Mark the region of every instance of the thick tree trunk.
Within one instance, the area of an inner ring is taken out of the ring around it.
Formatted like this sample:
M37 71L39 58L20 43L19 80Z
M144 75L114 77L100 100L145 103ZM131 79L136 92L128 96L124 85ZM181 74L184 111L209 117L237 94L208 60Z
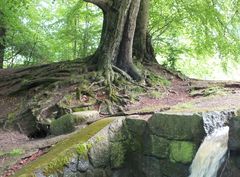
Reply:
M131 3L131 0L124 0L120 1L118 0L114 0L112 4L101 10L103 10L104 18L103 26L102 35L99 47L96 53L95 54L95 58L97 58L97 62L98 68L99 70L104 72L107 77L112 77L108 74L111 73L112 64L118 55L119 51L119 47L122 39L124 28L126 21L128 13L129 8Z
M133 47L133 39L136 27L136 22L139 10L141 0L132 0L132 2L128 13L128 17L125 26L121 43L119 53L117 60L117 66L126 72L135 80L141 80L141 77L134 65L133 62L132 56L133 52L132 53Z
M150 34L148 33L148 29L149 11L149 6L150 0L141 0L141 3L139 12L137 20L136 29L134 39L133 52L135 57L140 60L149 61L155 61L155 56Z
M110 83L113 79L112 68L112 64L114 64L122 70L128 74L135 80L141 80L141 76L137 70L133 63L133 53L136 57L140 59L149 61L154 59L153 49L151 45L151 41L147 33L149 0L85 0L86 2L90 2L96 5L102 9L104 15L104 19L100 44L96 52L93 57L94 59L93 61L98 65L98 69L103 72L104 75ZM134 46L135 52L133 52L133 46Z

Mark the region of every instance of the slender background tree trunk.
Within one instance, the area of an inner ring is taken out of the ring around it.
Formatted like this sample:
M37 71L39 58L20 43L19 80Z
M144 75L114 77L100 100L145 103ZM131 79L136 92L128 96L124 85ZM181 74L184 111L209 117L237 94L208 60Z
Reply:
M5 48L6 48L5 45L5 39L6 29L4 27L3 20L2 22L3 16L2 12L0 12L0 69L4 68L3 67L4 58Z
M155 59L154 48L153 50L152 44L151 37L148 32L148 26L149 14L149 10L150 0L141 0L141 3L139 11L136 25L136 29L134 38L133 53L136 58L143 61L143 60L148 61L154 61Z

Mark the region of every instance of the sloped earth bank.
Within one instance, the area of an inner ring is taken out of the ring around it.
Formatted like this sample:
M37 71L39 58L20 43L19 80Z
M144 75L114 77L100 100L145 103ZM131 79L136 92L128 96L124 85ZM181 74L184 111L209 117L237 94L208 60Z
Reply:
M135 90L135 92L128 92L131 94L135 94L131 102L127 101L125 106L120 109L120 112L114 112L112 116L117 115L140 115L140 119L147 120L155 112L163 111L180 112L199 112L211 110L221 110L231 108L240 108L240 98L239 83L202 81L186 79L182 79L178 75L169 73L168 71L155 67L151 67L150 71L165 77L163 78L166 80L170 80L171 84L159 85L157 82L158 87L151 87L151 82L148 87L141 90ZM22 107L22 103L29 99L29 98L22 94L18 94L18 96L14 95L8 96L0 96L0 122L3 128L0 133L0 146L2 155L0 155L0 173L4 176L8 176L13 173L16 169L22 168L22 166L48 151L48 148L51 147L58 142L72 135L70 134L53 137L39 134L34 135L38 137L46 137L41 139L37 139L33 136L29 137L18 132L23 132L24 125L17 124L16 126L18 131L13 131L7 127L5 119L7 116L8 123L12 121L12 119L15 115L15 111ZM108 111L106 104L104 106L92 103L91 94L82 92L80 97L81 107L76 107L79 103L79 101L70 100L71 104L76 111L79 111L91 109L99 110L101 114L101 118L107 117ZM7 153L15 149L20 149L23 151L20 155L12 157ZM106 93L102 91L100 86L100 93L98 90L97 95L98 101L106 97ZM76 97L77 93L75 86L66 90L62 90L66 94L74 90ZM90 82L90 87L94 88L95 81L93 85ZM78 130L87 124L84 124L76 129ZM63 110L63 114L68 113L68 110ZM121 96L126 96L123 92ZM53 97L57 99L59 97ZM60 104L58 106L62 108ZM46 93L47 95L51 93ZM88 122L89 124L93 122Z

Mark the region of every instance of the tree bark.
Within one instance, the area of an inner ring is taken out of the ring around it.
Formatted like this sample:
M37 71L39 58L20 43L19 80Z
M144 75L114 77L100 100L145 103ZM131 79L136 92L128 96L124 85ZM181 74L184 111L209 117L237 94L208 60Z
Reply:
M112 66L114 64L122 70L129 74L133 79L138 81L142 79L139 73L133 63L133 45L135 50L134 55L138 58L150 60L150 59L154 58L152 54L153 52L150 41L148 37L147 32L149 0L85 0L86 2L90 2L96 5L102 9L104 16L103 26L102 31L100 43L98 48L93 57L94 58L93 62L98 65L98 70L102 71L109 81L113 81Z
M135 35L134 37L133 54L136 58L142 61L155 61L155 56L150 34L148 33L148 29L149 11L149 6L150 0L141 0L141 3L139 12L137 20Z
M141 80L141 76L135 67L133 63L133 58L132 60L133 51L132 53L133 47L133 40L136 27L136 22L139 10L141 0L132 0L132 2L128 13L128 17L125 26L121 43L117 60L117 66L123 70L127 73L135 80Z
M94 55L95 61L98 67L98 70L102 72L109 82L110 82L114 79L112 69L112 65L114 61L115 61L117 57L119 52L120 44L122 40L124 30L126 21L128 16L128 13L132 0L117 0L111 1L103 0L101 1L101 5L99 5L100 1L96 0L85 0L85 1L93 3L101 8L103 12L104 18L101 38L99 47Z
M3 69L4 55L6 46L5 48L5 40L6 28L5 30L4 25L2 21L0 21L0 69ZM3 16L3 15L0 11L0 18L2 19L4 18L2 18Z

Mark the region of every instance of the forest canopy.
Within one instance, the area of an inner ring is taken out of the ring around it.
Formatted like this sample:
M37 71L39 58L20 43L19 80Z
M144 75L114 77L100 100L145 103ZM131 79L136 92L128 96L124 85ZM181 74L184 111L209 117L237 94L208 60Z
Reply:
M15 0L0 0L0 50L5 52L0 52L0 58L4 59L2 67L7 68L37 64L41 64L68 60L72 60L77 58L82 59L94 53L99 44L102 29L103 19L103 13L98 7L91 3L84 2L83 0L23 0L19 1ZM226 70L230 62L239 62L239 40L240 36L239 31L240 17L239 13L240 3L238 0L201 0L197 1L191 0L150 0L149 13L148 29L157 59L166 66L173 69L183 69L187 62L195 63L199 63L203 66L211 60L217 60ZM203 67L200 69L205 73L210 71ZM190 71L193 70L189 64Z

